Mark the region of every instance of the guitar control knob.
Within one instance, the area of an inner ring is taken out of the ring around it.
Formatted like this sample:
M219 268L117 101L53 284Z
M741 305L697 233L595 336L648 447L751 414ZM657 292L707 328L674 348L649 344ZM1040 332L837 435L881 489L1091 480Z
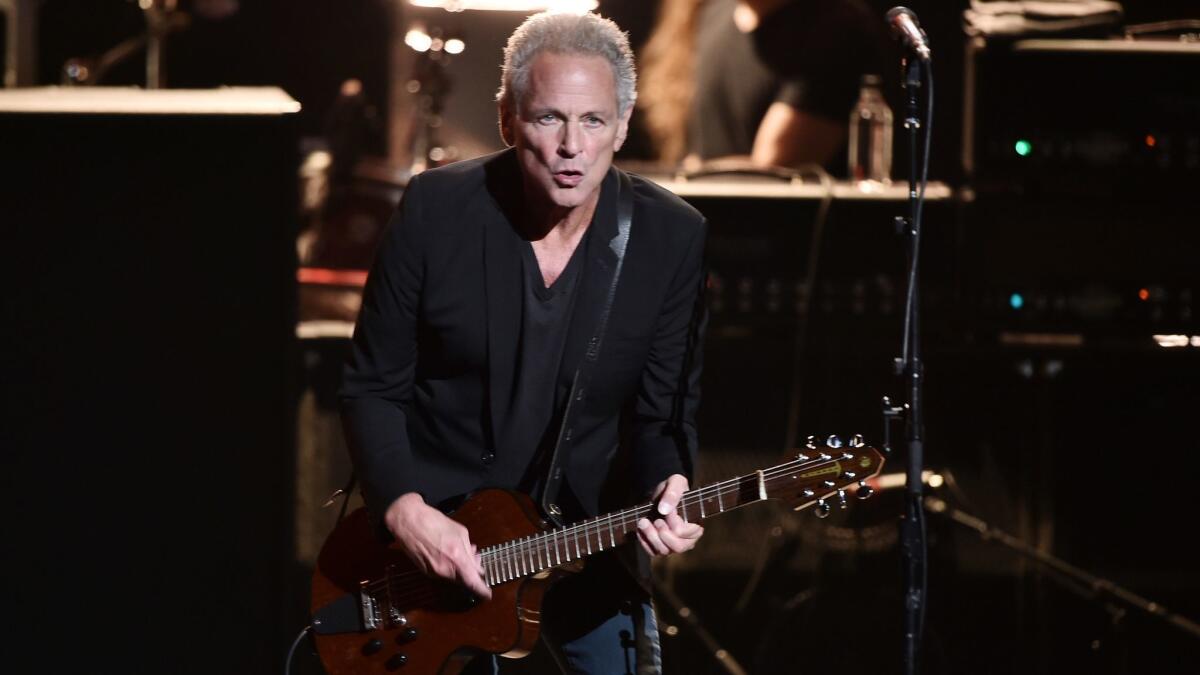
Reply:
M413 627L409 627L397 633L396 641L401 644L411 642L415 640L418 634L417 628Z
M860 481L858 484L858 488L856 492L856 497L861 500L867 499L873 495L875 491L871 486L864 481Z
M815 515L819 518L823 519L829 516L831 511L831 507L823 498L817 501L815 509Z
M374 654L381 650L383 646L383 642L380 639L376 638L370 640L362 646L361 652L365 656L369 656Z
M835 435L830 435L826 441L826 445L831 448L841 448L843 445L843 443L839 436Z
M408 659L406 655L402 653L396 653L385 662L385 667L390 670L395 670L400 668L406 664Z

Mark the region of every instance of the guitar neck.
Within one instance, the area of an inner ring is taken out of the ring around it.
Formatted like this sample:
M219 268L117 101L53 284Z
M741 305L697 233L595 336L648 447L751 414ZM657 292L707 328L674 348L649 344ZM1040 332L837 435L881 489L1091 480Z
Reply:
M487 583L494 585L536 574L618 546L636 531L640 518L656 518L658 514L653 503L648 503L483 549L480 553ZM757 472L685 492L675 512L687 522L699 522L740 506L768 498L762 472Z

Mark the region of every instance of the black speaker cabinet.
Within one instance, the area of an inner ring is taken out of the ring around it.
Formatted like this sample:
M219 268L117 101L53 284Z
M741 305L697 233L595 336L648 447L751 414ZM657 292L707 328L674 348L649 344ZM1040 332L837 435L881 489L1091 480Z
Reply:
M0 428L3 464L6 637L49 671L259 673L277 670L286 648L284 571L289 563L293 413L296 184L297 141L292 118L299 105L278 89L176 91L35 89L0 92L0 257L4 421Z

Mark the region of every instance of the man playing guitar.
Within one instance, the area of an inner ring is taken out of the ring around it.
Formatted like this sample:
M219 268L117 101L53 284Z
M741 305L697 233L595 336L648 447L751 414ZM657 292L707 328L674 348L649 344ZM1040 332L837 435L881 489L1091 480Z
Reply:
M425 575L457 582L486 602L492 592L468 530L442 511L481 487L501 487L523 492L566 521L592 516L606 508L652 498L661 517L637 521L640 546L653 557L693 548L704 530L675 511L695 466L700 342L703 328L703 252L706 229L702 216L684 202L648 181L612 168L613 154L624 142L635 97L636 76L627 37L611 22L592 14L538 14L521 25L508 40L497 101L506 151L424 172L412 178L380 248L366 288L341 395L345 430L369 512ZM541 634L564 671L592 673L659 672L657 633L648 595L616 557L632 549L622 546L589 559L587 568L550 588L541 615ZM496 660L484 656L469 665L470 672L496 672Z

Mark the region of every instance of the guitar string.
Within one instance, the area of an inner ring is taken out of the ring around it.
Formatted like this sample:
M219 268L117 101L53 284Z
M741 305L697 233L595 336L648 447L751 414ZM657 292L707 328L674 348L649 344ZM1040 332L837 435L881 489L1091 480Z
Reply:
M542 565L537 563L542 549L546 549L549 560L549 539L572 537L569 541L564 541L568 562L599 552L605 525L611 529L619 518L623 530L630 516L635 522L653 509L653 503L649 503L519 539L481 550L481 562L485 568L485 577L488 563L495 566L490 584L497 585L562 565ZM756 482L757 474L748 474L721 481L684 493L677 508L682 511L727 493L726 488L732 486L739 490L748 482ZM794 460L763 471L764 480L776 478L800 468L813 468L847 459L843 456L829 459ZM393 586L408 577L425 576L415 569L366 584L366 590L372 595L384 590L389 583ZM597 550L591 550L592 527L598 544ZM574 559L570 553L572 542L576 551ZM585 544L579 544L580 533L585 538ZM553 546L557 549L562 545L556 541ZM719 504L718 513L726 510ZM629 534L627 529L621 534Z

